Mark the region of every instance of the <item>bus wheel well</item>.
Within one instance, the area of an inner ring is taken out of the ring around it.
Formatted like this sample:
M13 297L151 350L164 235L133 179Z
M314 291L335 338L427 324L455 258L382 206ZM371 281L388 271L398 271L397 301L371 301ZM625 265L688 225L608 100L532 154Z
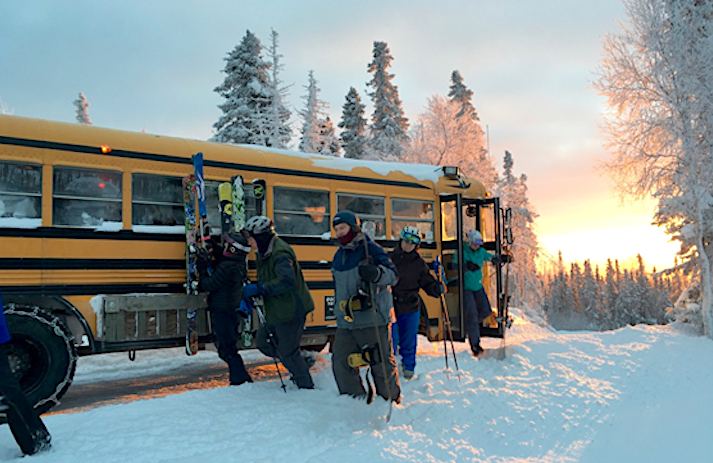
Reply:
M92 352L94 339L91 331L85 319L74 306L64 299L56 296L36 295L25 295L3 294L3 298L5 305L13 304L24 307L40 307L43 311L52 315L60 319L78 344L87 345L83 342L85 335L90 347Z
M26 306L10 303L3 308L12 338L7 344L8 358L12 370L28 399L40 414L47 411L57 404L72 383L77 361L77 352L72 334L60 318L37 306Z

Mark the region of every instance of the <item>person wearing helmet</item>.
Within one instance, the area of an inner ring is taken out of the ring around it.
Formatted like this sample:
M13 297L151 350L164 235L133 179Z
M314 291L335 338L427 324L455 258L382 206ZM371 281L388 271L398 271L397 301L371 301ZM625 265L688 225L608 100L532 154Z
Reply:
M466 235L466 245L464 249L465 282L464 286L465 326L472 353L476 357L484 351L480 344L480 325L492 312L489 300L482 283L482 267L484 262L497 260L496 256L486 251L482 246L484 242L481 233L477 230L469 230Z
M307 361L301 354L300 343L307 315L314 310L314 304L303 275L301 267L292 248L274 232L272 219L265 216L254 216L247 221L245 228L251 246L256 253L258 282L246 285L243 291L243 299L262 296L264 300L266 323L260 325L256 338L257 347L263 354L280 360L290 373L295 384L302 389L313 389L314 385Z
M337 317L337 328L332 349L332 363L334 376L340 393L366 399L367 394L358 370L350 365L349 358L355 354L360 355L366 350L374 353L370 360L370 367L378 395L385 399L400 403L401 391L396 364L391 346L390 326L395 320L392 296L388 286L396 284L398 277L396 269L382 248L361 231L359 218L352 211L340 211L335 216L332 223L340 246L333 259L332 270L334 280Z
M209 247L199 248L198 255L199 289L208 292L208 308L212 317L218 355L229 366L229 384L235 386L243 384L252 380L244 365L242 358L238 352L236 345L239 339L240 317L249 316L249 311L244 304L241 312L236 311L241 301L243 284L247 275L247 255L250 251L250 247L246 238L239 234L226 234L223 239L222 252L219 252L211 274L207 271L213 254Z
M415 226L406 226L401 231L399 245L389 253L389 257L395 265L399 276L398 282L392 289L396 317L396 321L392 326L392 333L394 354L401 354L403 377L407 380L413 379L416 362L417 337L420 321L420 314L423 303L419 294L419 289L423 289L429 296L437 298L446 291L443 285L436 280L429 270L428 266L418 252L421 239L420 231Z
M0 412L5 413L10 430L22 452L27 455L31 455L51 449L51 437L44 424L23 392L10 366L8 359L8 351L6 344L10 342L11 337L4 313L2 299L0 294Z

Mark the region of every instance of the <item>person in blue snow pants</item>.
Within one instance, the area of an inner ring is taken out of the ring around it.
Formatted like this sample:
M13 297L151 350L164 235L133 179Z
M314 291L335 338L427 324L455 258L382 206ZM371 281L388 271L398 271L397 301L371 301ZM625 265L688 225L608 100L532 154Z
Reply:
M392 335L394 354L400 354L402 359L402 369L404 379L409 380L413 377L416 365L417 337L419 327L421 307L423 303L419 294L419 289L423 289L429 296L438 297L445 291L443 285L438 282L429 271L428 266L418 252L421 239L420 231L416 227L407 226L401 231L399 245L388 254L399 274L399 282L392 287L394 298L394 304L396 315L396 321L392 326Z

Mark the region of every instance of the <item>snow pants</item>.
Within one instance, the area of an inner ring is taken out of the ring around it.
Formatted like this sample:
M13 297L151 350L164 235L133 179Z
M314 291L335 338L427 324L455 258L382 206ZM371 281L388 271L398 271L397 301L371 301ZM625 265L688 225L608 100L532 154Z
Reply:
M373 376L377 394L386 400L390 397L394 402L399 399L401 392L396 363L391 346L390 325L378 326L378 337L374 327L355 329L349 329L337 328L334 343L332 350L332 361L333 371L340 394L347 394L357 397L366 397L367 393L358 369L352 368L348 363L348 355L355 353L360 353L365 346L374 347L379 343L382 347L381 351L387 359L382 359L386 366L386 378L384 374L384 368L381 362L370 367Z
M239 330L241 320L236 310L211 309L214 333L216 337L216 347L220 358L228 364L229 370L230 385L237 385L252 381L252 380L244 365L242 358L238 352L237 345L240 339Z
M306 318L304 315L292 321L265 326L261 325L257 332L256 341L257 347L263 354L280 360L290 373L295 384L300 388L313 389L314 385L308 366L304 358L300 352L300 342ZM272 339L269 335L268 330L272 335Z
M5 411L10 429L23 454L31 455L43 450L49 449L51 436L31 404L22 391L9 366L7 349L5 345L0 345L0 395L5 396L1 403L9 408Z
M471 349L473 349L480 344L480 327L482 323L492 312L490 303L484 288L477 291L464 290L465 306L465 326L467 335L470 343Z
M415 371L416 361L417 341L417 337L420 320L420 311L413 311L415 312L397 315L397 320L392 325L392 335L394 355L400 354L402 358L403 370Z

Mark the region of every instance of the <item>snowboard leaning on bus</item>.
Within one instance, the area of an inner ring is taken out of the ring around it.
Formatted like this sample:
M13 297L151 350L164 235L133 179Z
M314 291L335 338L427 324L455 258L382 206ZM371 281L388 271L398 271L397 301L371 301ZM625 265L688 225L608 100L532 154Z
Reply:
M340 211L334 216L333 225L340 246L333 259L332 270L335 286L335 297L338 314L332 359L333 372L340 393L369 400L359 372L359 366L369 366L373 377L377 394L386 400L399 403L401 399L401 391L397 369L392 349L390 326L395 320L392 295L388 287L395 284L398 277L396 269L382 248L371 240L362 232L359 219L351 211ZM360 357L365 361L363 365L353 359Z

